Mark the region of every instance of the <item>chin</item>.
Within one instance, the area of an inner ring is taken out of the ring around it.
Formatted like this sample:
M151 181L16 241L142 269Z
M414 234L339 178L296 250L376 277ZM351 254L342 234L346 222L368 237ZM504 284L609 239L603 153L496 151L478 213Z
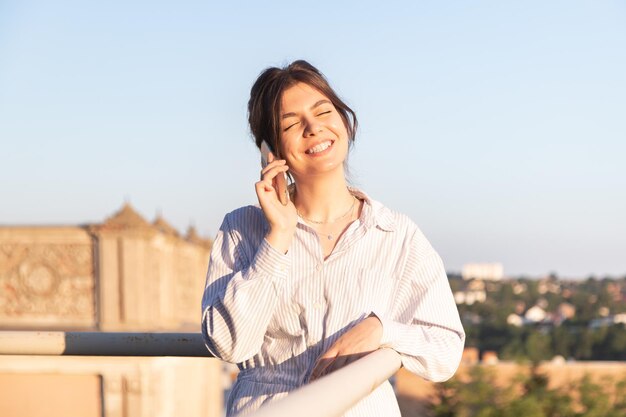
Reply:
M344 160L336 162L329 162L315 167L311 167L306 170L305 176L320 176L332 174L340 172L343 174L344 168Z

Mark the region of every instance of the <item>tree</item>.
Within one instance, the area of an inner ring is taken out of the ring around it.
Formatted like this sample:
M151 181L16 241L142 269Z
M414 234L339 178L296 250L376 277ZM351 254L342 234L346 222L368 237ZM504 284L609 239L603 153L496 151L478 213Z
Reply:
M580 382L579 388L580 400L584 410L578 415L582 417L616 417L620 414L614 414L611 406L611 402L608 396L602 387L592 382L590 375L585 375Z
M525 346L527 357L535 364L552 357L551 343L549 335L538 332L532 332L526 340Z
M467 375L462 379L458 376L451 380L437 385L433 408L434 413L436 417L505 417L500 411L502 408L503 390L498 388L492 371L481 366L475 366L470 368Z
M548 377L535 366L531 367L528 372L522 373L506 384L506 389L496 384L493 368L477 366L472 368L467 375L457 376L452 380L437 385L437 394L431 405L435 417L626 417L626 378L615 384L610 380L601 385L594 383L588 375L571 386L551 390Z

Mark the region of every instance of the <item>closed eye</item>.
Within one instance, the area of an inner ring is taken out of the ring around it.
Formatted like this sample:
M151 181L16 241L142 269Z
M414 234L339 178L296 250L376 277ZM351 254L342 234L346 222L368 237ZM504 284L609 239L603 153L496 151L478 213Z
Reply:
M283 130L286 131L288 130L300 122L296 122L288 126Z
M331 113L331 110L329 110L318 114L317 116L319 116Z

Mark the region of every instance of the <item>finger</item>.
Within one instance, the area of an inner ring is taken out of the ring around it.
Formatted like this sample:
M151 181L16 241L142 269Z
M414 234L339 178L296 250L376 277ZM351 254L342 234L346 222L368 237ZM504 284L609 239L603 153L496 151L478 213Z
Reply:
M324 371L329 363L333 360L329 359L327 360L319 363L314 369L311 374L309 378L309 382L311 382L318 379L324 375Z
M343 365L343 360L338 358L330 363L329 363L327 367L325 367L321 373L320 377L322 377L330 374L336 370L340 369Z
M309 377L309 381L312 381L318 379L321 375L321 370L323 366L321 361L319 360L318 360L315 365Z
M261 173L261 179L264 180L270 180L270 181L280 174L280 173L284 173L288 171L289 167L285 165L281 165L279 166L275 166L268 169L264 169Z
M319 370L321 365L320 359L318 359L315 363L315 364L311 373L309 377L309 381L312 381L318 378L319 374Z
M261 195L265 193L275 192L275 188L273 186L271 181L262 180L255 183L255 187L258 195Z
M285 165L286 165L286 160L282 159L278 160L275 160L269 163L263 167L261 171L262 173L269 170L276 166Z
M348 354L344 355L338 355L336 359L326 368L324 374L329 374L337 370L342 368L351 363L361 358L364 355L358 354Z
M286 161L282 160L277 160L267 165L261 169L261 176L262 178L264 174L272 169L273 169L278 166L286 166Z
M322 377L330 373L330 370L333 369L334 365L338 358L338 356L335 357L330 359L321 364L318 371L318 377Z
M327 351L323 356L318 359L311 374L310 380L316 379L324 375L324 372L327 367L330 366L337 356L338 352L334 351Z

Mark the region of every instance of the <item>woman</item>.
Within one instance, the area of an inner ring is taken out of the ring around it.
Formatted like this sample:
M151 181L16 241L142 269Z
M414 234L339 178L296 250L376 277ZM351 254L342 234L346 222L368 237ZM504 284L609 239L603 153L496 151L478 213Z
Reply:
M227 415L252 412L266 402L278 399L307 382L327 374L380 347L391 347L400 354L404 368L429 380L440 381L452 376L459 363L465 337L441 260L417 227L408 217L390 210L361 191L347 186L344 169L349 147L354 141L357 123L354 112L338 97L318 70L305 61L295 61L284 69L269 68L261 74L252 88L248 106L250 126L258 147L266 139L276 156L263 170L255 188L260 206L246 206L227 214L213 245L203 300L203 333L208 349L217 357L239 365L240 372L227 403ZM386 382L351 409L345 416L400 416L392 386ZM285 206L279 201L275 187L277 177L286 173L291 177L290 199Z

